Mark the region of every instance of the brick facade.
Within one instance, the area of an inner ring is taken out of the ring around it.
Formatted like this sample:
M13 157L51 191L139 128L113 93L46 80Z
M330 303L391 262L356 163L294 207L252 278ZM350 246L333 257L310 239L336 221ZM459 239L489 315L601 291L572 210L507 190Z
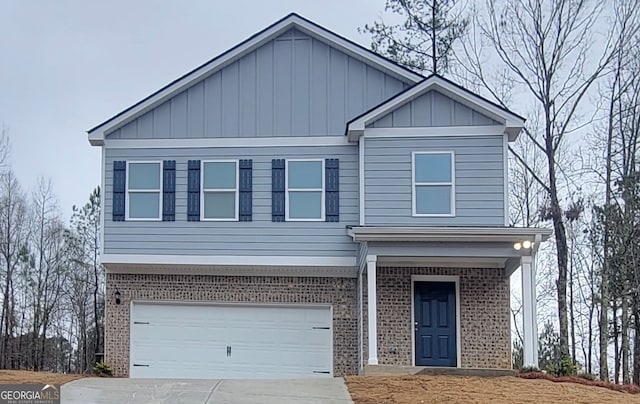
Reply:
M127 376L129 368L129 336L131 300L158 300L261 303L320 303L333 305L334 347L334 372L336 376L358 374L358 348L356 297L356 279L349 278L268 276L167 275L161 274L121 274L107 273L106 348L106 360L113 368L116 375ZM509 280L502 269L480 268L451 268L379 267L377 271L378 323L378 363L385 365L411 365L413 352L411 313L412 290L411 275L455 275L460 277L461 364L463 368L511 368L510 319L510 299ZM366 273L363 282L363 315L364 349L363 361L367 359L367 295ZM112 297L117 287L121 294L121 305L116 305Z
M106 339L106 362L112 366L116 376L127 376L129 369L130 300L160 300L267 303L317 303L333 305L334 349L334 374L338 376L357 373L357 326L356 299L356 279L350 278L265 276L172 275L156 274L121 274L107 273ZM116 288L121 292L121 304L116 306L113 297Z
M510 306L510 282L503 269L481 268L432 268L378 267L377 272L377 298L378 356L379 364L394 365L412 365L413 345L412 337L413 329L411 322L412 294L411 275L443 275L460 277L460 286L461 368L488 368L511 369ZM367 300L366 281L364 281L363 295L364 313L364 362L367 358Z

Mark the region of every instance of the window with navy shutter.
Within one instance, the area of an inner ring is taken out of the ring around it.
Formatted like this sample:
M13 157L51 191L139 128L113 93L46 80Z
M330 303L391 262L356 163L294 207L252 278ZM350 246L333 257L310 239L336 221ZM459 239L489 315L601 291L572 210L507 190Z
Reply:
M252 221L252 160L248 159L239 161L239 221Z
M272 222L281 222L285 221L285 159L272 159Z
M200 221L200 165L200 160L188 160L188 184L187 215L188 221Z
M163 179L162 165L162 161L136 161L132 162L127 162L126 173L126 180L127 188L126 193L125 220L134 220L149 221L162 220L162 183Z
M113 221L125 221L125 204L126 182L126 161L113 161L113 189L112 218Z
M175 160L167 160L163 162L163 218L162 216L163 221L175 221L175 188L176 168L176 164Z
M326 159L325 164L325 173L326 189L325 200L326 222L339 222L339 159Z
M286 173L286 199L285 203L286 217L285 221L325 221L325 205L324 201L325 195L324 160L320 159L292 159L287 161L285 169Z

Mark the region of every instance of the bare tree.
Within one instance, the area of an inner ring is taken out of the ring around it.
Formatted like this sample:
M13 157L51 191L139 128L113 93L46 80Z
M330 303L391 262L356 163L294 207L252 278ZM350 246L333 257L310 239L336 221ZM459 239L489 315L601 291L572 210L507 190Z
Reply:
M547 203L541 213L544 218L552 221L555 235L558 276L556 280L561 351L564 356L569 356L569 333L567 309L568 247L565 213L560 201L562 169L560 157L567 146L567 138L581 130L590 120L579 119L579 112L591 87L603 75L613 59L621 38L613 32L602 38L596 38L594 24L602 16L603 6L600 2L565 0L522 0L518 1L486 0L486 17L477 17L474 25L479 29L479 37L473 37L463 45L467 59L463 65L469 75L479 83L503 106L508 107L509 102L500 93L506 76L516 85L514 91L521 91L519 99L528 99L539 107L541 124L540 130L524 129L525 138L539 149L545 156L545 170L539 173L530 168L531 174L545 191ZM498 69L486 63L489 54L494 56L501 65ZM515 151L511 149L518 160L524 161ZM484 47L481 41L486 41L490 46Z
M51 181L40 178L32 197L31 212L32 227L30 244L32 268L30 275L33 285L31 289L33 310L31 364L34 370L42 370L45 361L48 333L54 312L58 307L60 299L62 288L65 283L66 271L64 233L64 226L61 220Z
M0 257L2 261L2 274L4 278L3 293L3 302L0 314L0 333L2 337L0 343L0 367L6 368L9 357L9 344L13 330L15 313L13 309L14 297L12 293L14 274L20 263L24 259L28 228L26 224L26 201L19 184L12 171L8 171L0 175Z

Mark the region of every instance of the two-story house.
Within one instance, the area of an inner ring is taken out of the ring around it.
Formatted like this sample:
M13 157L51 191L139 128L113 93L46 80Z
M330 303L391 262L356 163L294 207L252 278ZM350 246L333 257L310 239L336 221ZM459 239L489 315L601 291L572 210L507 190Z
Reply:
M524 119L439 76L423 77L293 13L89 131L89 142L102 149L103 225L102 262L106 269L106 360L118 375L137 377L236 378L314 377L360 373L372 366L443 367L510 369L510 274L522 266L525 328L525 360L532 365L536 359L534 253L550 231L508 227L507 144L517 138Z

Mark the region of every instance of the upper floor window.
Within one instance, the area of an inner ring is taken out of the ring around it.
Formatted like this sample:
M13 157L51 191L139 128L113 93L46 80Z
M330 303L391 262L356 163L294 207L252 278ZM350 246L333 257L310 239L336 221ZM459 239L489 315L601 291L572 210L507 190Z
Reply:
M290 221L321 221L325 220L325 193L324 160L287 160L286 174L286 219Z
M161 162L128 162L127 171L127 219L142 220L161 220L161 202Z
M206 161L202 163L202 199L201 203L203 207L202 212L202 220L238 220L238 169L236 160L229 161Z
M414 216L453 216L455 213L455 157L453 152L414 152L412 156L413 183L412 200L413 205L412 210Z

